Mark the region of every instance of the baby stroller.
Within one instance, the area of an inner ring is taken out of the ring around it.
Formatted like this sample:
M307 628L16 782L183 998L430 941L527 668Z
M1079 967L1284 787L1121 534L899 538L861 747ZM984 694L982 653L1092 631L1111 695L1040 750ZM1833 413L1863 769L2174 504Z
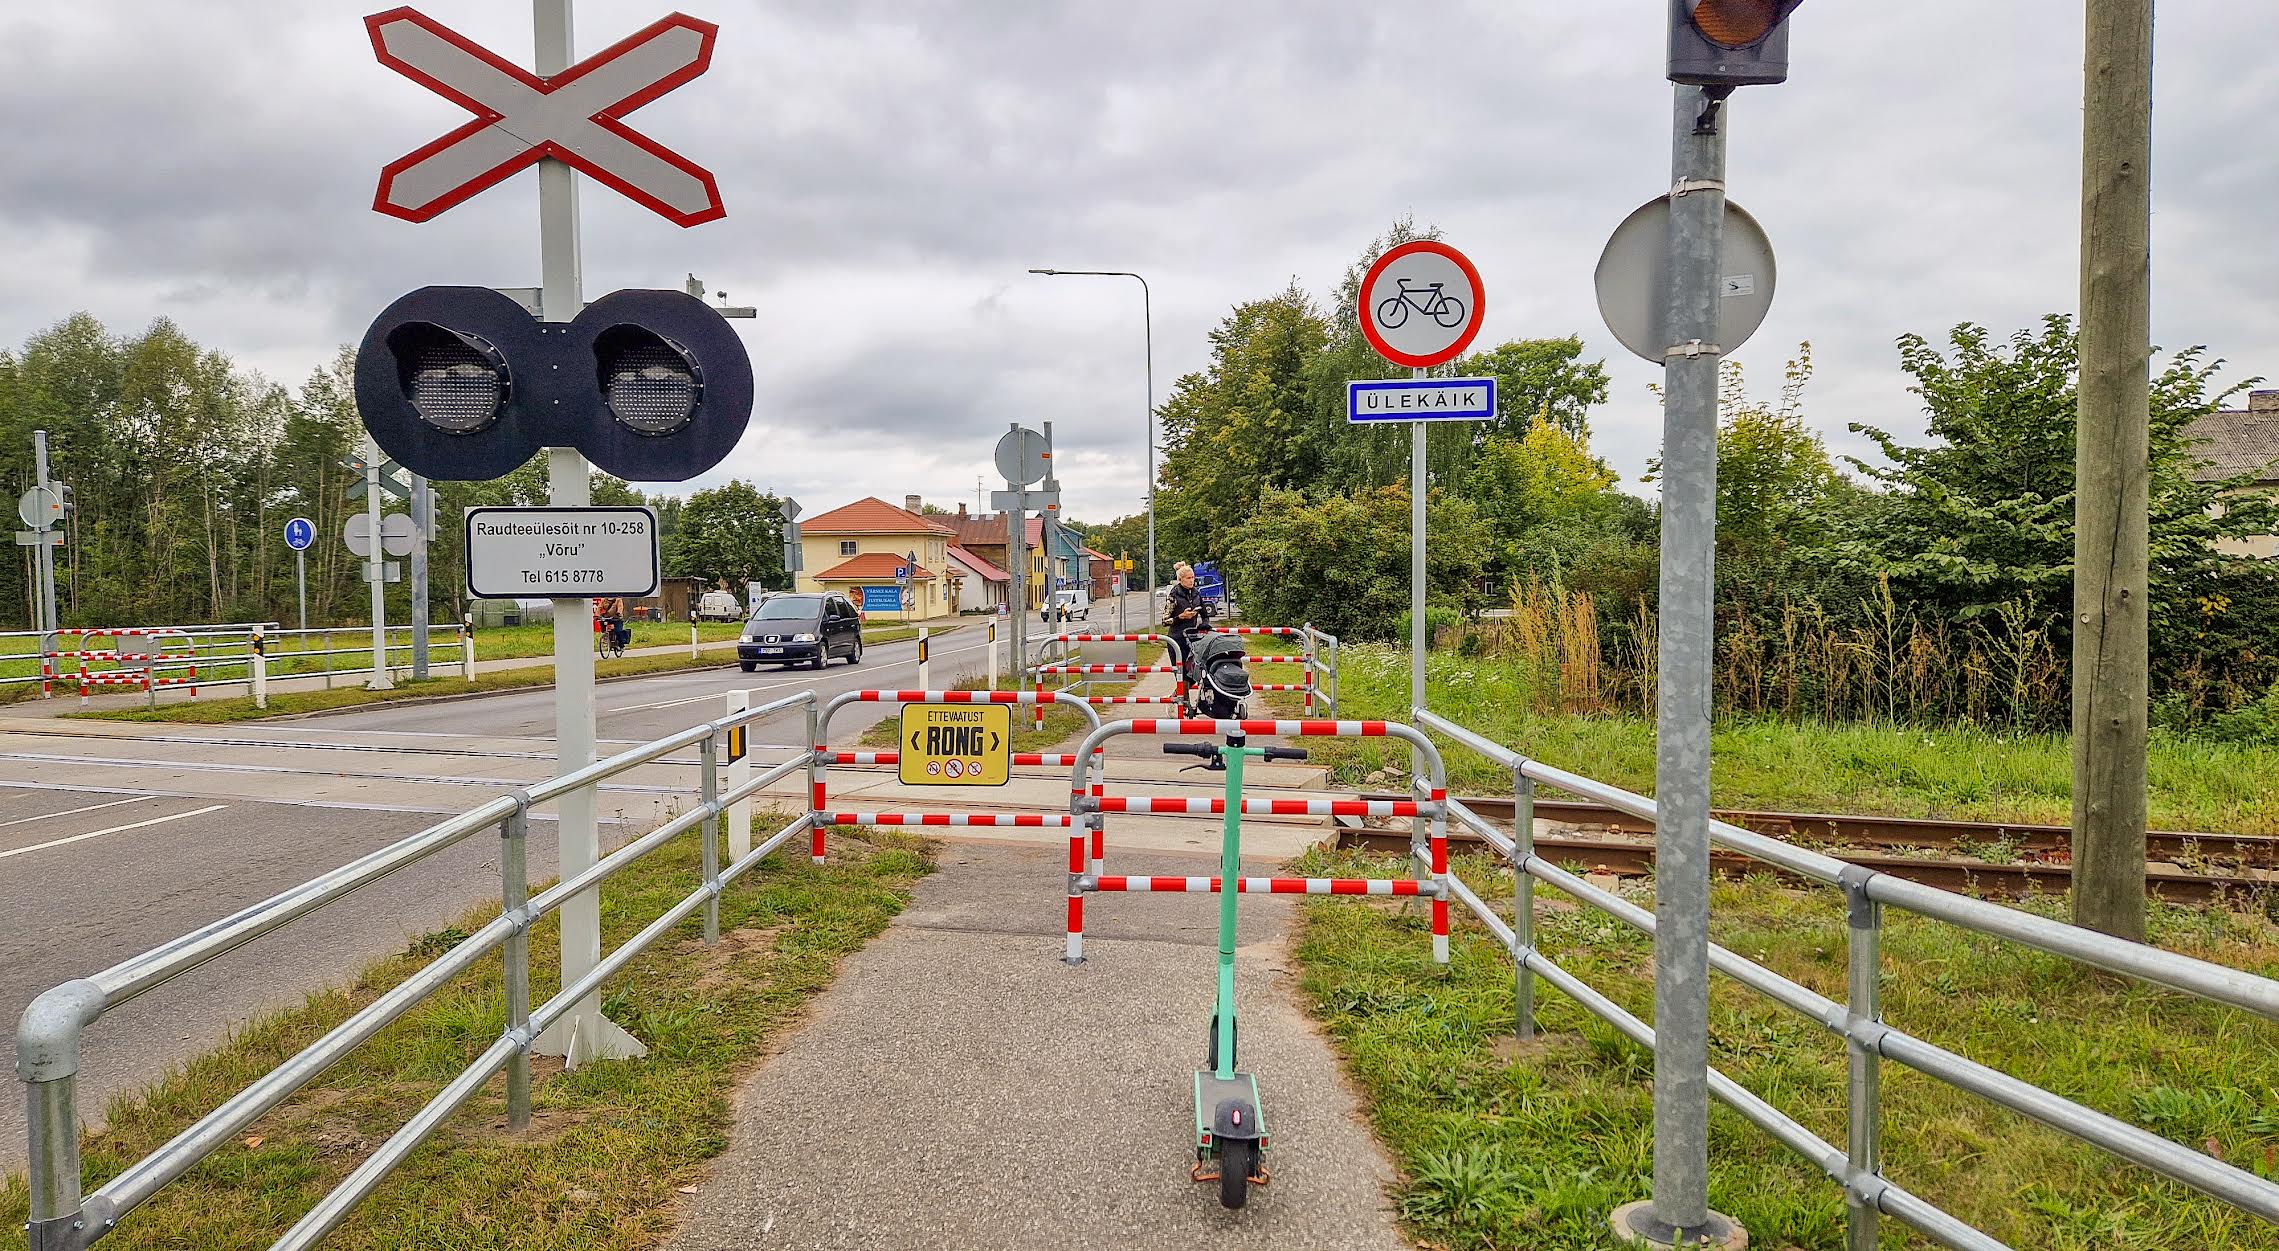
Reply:
M1187 701L1196 716L1221 720L1238 720L1246 717L1247 701L1252 692L1244 647L1236 635L1212 633L1200 636L1188 650L1186 681ZM1231 745L1240 745L1240 735L1229 738Z

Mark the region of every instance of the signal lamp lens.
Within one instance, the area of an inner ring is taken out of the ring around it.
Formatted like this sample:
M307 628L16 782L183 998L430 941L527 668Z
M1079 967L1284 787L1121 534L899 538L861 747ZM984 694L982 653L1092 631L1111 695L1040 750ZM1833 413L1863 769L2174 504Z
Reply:
M673 434L690 425L702 401L702 377L694 362L678 346L642 327L622 324L603 332L595 341L601 385L607 409L615 420L640 435L657 436Z
M1783 17L1783 5L1776 0L1700 0L1692 12L1692 21L1703 36L1719 46L1731 49L1746 48L1764 39Z
M495 422L509 395L512 382L501 358L488 342L476 336L462 334L431 323L408 323L390 333L387 345L397 361L399 384L405 397L422 421L443 432L461 435L477 433Z

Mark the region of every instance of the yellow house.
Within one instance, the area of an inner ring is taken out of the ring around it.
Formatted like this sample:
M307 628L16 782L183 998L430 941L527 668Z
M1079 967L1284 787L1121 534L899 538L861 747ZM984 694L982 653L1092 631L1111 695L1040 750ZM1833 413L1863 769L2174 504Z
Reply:
M833 591L844 593L871 620L920 620L954 613L945 579L953 530L919 514L919 497L909 496L903 508L871 496L800 522L803 570L797 575L796 588L806 592ZM908 567L907 599L896 571Z

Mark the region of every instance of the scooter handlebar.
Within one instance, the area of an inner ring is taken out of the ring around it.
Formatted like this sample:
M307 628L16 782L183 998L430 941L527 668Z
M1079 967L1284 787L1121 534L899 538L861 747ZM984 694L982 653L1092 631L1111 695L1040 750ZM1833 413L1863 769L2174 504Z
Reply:
M1220 749L1215 744L1199 743L1164 743L1161 748L1165 754L1183 754L1208 759L1215 757Z
M1306 760L1310 757L1307 749L1297 748L1268 746L1263 749L1262 760Z

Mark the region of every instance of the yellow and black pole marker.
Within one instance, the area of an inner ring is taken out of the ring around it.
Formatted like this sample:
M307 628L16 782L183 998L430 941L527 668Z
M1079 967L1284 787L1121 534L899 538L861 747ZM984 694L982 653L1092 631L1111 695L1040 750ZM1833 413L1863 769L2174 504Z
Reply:
M747 753L747 726L737 725L727 730L727 759L730 764L743 760Z

